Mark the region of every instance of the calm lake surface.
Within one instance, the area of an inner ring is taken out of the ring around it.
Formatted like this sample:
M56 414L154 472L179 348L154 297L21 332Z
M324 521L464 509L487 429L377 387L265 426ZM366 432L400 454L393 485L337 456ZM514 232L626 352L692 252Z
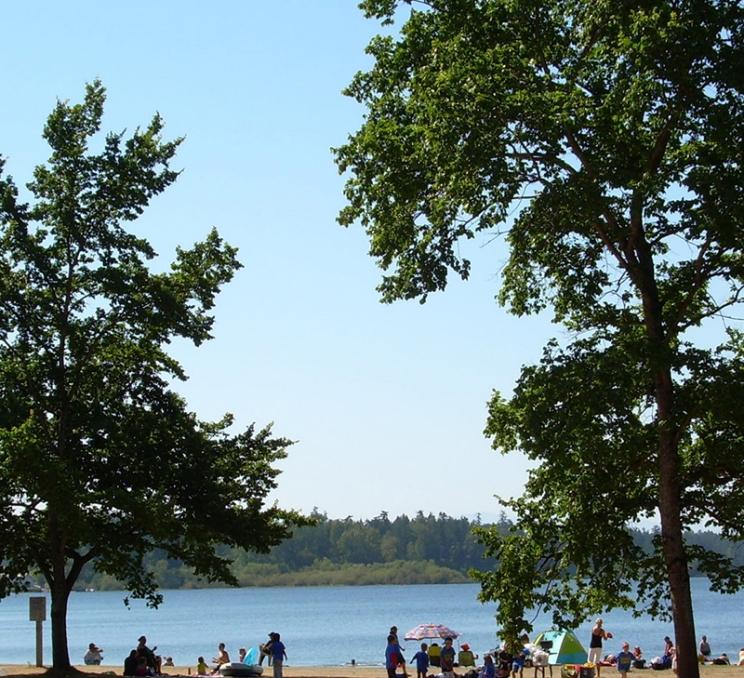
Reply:
M158 610L147 609L139 600L125 608L121 592L72 593L68 618L68 633L71 661L80 663L90 641L104 648L104 664L119 666L143 633L162 656L172 656L176 665L194 666L200 654L209 660L215 653L218 642L225 642L232 657L237 658L238 648L254 646L263 641L271 630L280 632L287 649L289 665L340 665L355 659L359 664L381 664L389 626L398 625L400 634L422 622L444 623L462 634L460 641L469 643L479 654L497 645L494 604L479 604L477 584L455 585L216 589L164 591L165 601ZM707 634L714 653L724 652L735 657L744 643L744 591L730 597L711 593L706 579L692 579L697 635ZM0 663L35 663L35 624L29 621L29 596L38 594L21 594L0 601ZM622 610L603 615L606 628L615 634L606 646L608 652L617 652L623 639L641 646L647 659L662 653L664 635L674 636L672 625L644 618L634 619ZM44 622L44 662L51 663L50 621ZM587 646L591 622L576 630L579 639ZM550 627L548 617L535 620L536 632ZM418 649L415 642L404 642L405 653L408 658Z

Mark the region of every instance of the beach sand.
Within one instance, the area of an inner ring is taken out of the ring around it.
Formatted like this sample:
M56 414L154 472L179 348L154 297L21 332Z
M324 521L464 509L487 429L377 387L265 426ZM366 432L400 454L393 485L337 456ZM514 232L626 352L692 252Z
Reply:
M285 665L283 670L285 678L386 678L386 672L382 664L378 667L362 666L318 666L308 667ZM24 665L0 665L0 675L4 678L37 678L44 675L47 669ZM744 667L730 666L704 665L700 670L701 678L744 678ZM76 669L82 673L91 674L90 678L112 678L121 675L121 668L108 666L77 666ZM650 670L637 670L630 673L636 678L676 678L670 669L659 672ZM194 675L194 667L164 667L164 672L171 676L183 676ZM606 666L601 675L607 678L615 678L619 675L615 669ZM532 669L524 670L524 678L534 678ZM553 678L560 678L560 667L554 667ZM265 678L272 678L271 670L264 672Z
M364 666L313 666L309 667L293 666L284 664L283 671L285 678L386 678L387 674L383 666L376 667ZM47 668L25 665L0 665L0 675L4 678L37 678L45 674ZM91 674L91 678L111 678L115 676L122 677L121 668L108 666L87 666L81 665L74 667L79 671L86 674ZM180 676L196 678L195 673L195 667L177 666L173 667L163 667L164 674L171 676ZM272 671L264 669L263 678L272 678Z

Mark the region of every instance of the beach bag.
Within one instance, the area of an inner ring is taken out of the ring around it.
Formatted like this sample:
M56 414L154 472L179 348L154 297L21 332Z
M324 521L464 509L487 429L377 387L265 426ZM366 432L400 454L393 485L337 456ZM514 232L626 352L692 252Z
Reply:
M571 664L566 664L561 666L561 678L577 678L578 673L575 665Z
M542 650L536 650L533 655L533 665L537 667L544 667L548 666L549 658L549 654Z

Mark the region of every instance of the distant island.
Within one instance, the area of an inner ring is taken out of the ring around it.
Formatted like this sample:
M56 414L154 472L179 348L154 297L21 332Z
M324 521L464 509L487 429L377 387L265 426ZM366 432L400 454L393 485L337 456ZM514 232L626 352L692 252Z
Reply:
M495 561L484 558L483 549L472 532L475 526L487 526L477 520L418 512L413 518L403 515L391 519L386 512L369 520L333 519L315 510L312 515L317 521L316 526L299 528L293 537L275 548L268 555L222 548L220 553L234 560L233 570L241 586L302 586L400 584L444 584L473 582L467 573L472 569L490 569ZM146 566L156 573L161 589L205 588L213 585L202 580L179 561L167 559L164 553L156 551L147 556ZM688 542L731 556L737 564L744 564L744 554L714 532L701 531L687 534ZM88 567L79 578L77 590L122 590L122 585L115 579ZM634 530L636 542L648 550L659 529L643 530ZM494 525L499 530L508 530L512 523L503 515ZM43 586L42 577L28 577L32 586Z

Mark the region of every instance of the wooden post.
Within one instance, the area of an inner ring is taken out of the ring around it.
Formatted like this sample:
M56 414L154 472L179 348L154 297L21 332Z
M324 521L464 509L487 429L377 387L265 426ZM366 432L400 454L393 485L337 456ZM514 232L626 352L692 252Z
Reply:
M46 597L37 596L29 598L29 619L35 622L36 634L36 666L39 667L43 666L43 622L46 618Z

